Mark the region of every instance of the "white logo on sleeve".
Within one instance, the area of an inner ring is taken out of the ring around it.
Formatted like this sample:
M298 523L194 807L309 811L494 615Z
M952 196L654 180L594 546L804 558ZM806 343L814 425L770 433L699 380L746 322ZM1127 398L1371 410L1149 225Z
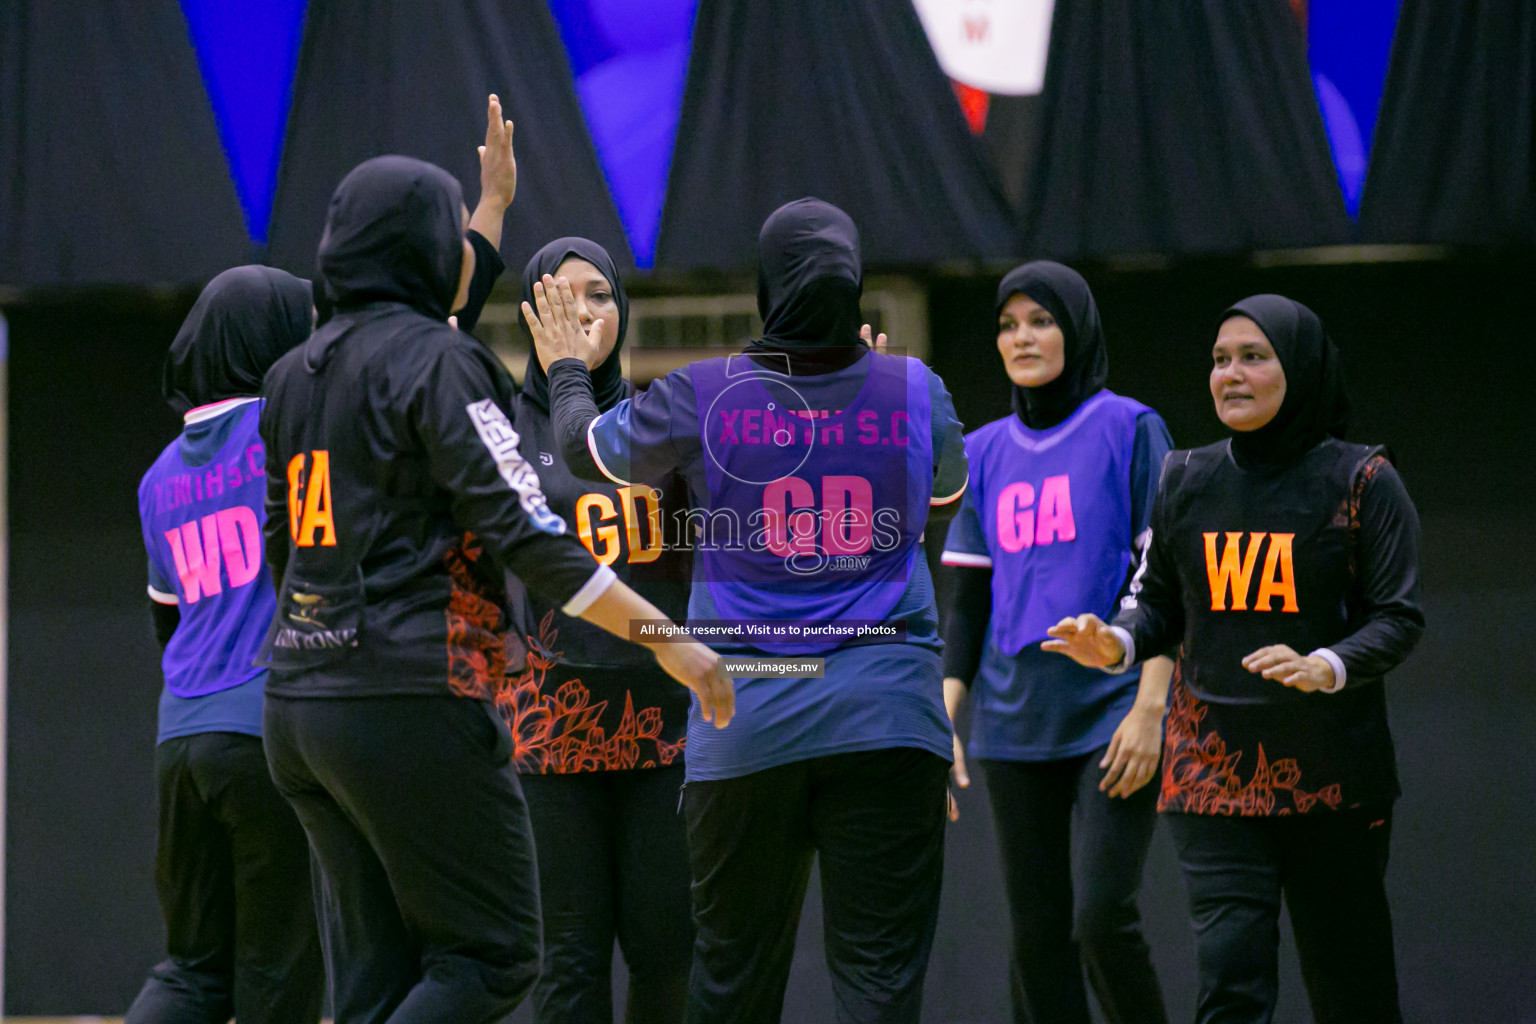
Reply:
M535 470L523 458L518 448L520 438L503 411L490 398L465 406L479 436L492 456L503 479L519 496L519 503L537 527L549 533L562 534L566 532L566 522L549 509Z
M1121 610L1129 611L1138 607L1138 597L1144 586L1143 579L1147 571L1149 550L1152 537L1152 530L1149 526L1133 541L1133 547L1140 551L1137 567L1129 584L1127 593L1120 603Z

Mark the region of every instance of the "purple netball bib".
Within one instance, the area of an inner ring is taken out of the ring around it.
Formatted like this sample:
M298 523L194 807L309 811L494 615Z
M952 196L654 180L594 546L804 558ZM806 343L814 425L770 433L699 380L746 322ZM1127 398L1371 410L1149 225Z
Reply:
M1029 430L1013 415L989 424L967 437L973 499L983 527L992 564L993 638L999 650L1011 655L1046 637L1046 630L1064 616L1090 611L1109 619L1131 562L1133 545L1130 482L1136 419L1147 407L1112 393L1100 392L1059 425L1045 430Z
M264 449L258 433L260 402L250 402L225 414L240 418L214 458L195 467L185 464L180 441L168 447L145 476L139 490L141 519L150 561L157 575L173 586L182 618L164 652L163 663L167 689L178 698L199 697L241 684L263 671L252 664L276 609L273 588L264 560L262 532L266 480Z
M926 520L932 489L932 430L926 369L917 360L873 353L848 367L825 375L789 377L740 356L702 361L689 367L696 398L709 508L693 511L703 579L721 619L815 624L884 620L903 594ZM762 645L778 653L816 653L844 645L846 639L827 638Z

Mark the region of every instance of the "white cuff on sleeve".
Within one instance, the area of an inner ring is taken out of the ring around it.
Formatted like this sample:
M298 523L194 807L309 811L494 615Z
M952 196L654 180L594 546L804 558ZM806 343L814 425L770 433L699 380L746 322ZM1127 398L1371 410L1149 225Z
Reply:
M941 563L945 565L986 568L992 568L993 562L989 555L981 555L965 552L946 550L941 554Z
M962 497L968 486L968 476L967 480L952 494L946 497L930 497L930 506L941 506L950 504Z
M1335 682L1331 687L1325 688L1315 692L1328 693L1336 693L1344 687L1347 676L1346 670L1342 661L1335 652L1327 648L1321 648L1311 652L1310 656L1320 657L1329 663L1333 671Z
M1107 673L1114 674L1121 674L1129 670L1136 662L1136 655L1135 642L1131 634L1122 627L1111 625L1107 627L1111 633L1120 639L1125 649L1125 655L1120 662L1102 669Z
M148 586L148 595L154 602L165 605L177 605L180 603L177 595L159 590L152 586Z
M570 617L578 617L612 585L618 580L616 574L607 566L599 565L597 569L585 584L562 606L561 611Z
M629 485L631 481L624 480L610 471L604 463L599 453L597 441L594 432L595 425L600 417L596 417L589 424L587 434L587 445L590 455L599 471L612 482L621 486Z

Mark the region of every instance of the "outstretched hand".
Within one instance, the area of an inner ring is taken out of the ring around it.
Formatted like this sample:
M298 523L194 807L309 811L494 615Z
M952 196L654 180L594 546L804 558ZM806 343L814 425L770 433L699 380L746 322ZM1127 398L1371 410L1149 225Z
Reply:
M1046 631L1052 639L1042 643L1041 649L1064 654L1085 667L1107 668L1120 662L1126 655L1124 644L1099 617L1091 613L1065 618Z
M726 728L734 714L734 681L726 672L723 662L716 652L693 639L683 642L668 642L651 645L660 667L677 681L694 692L699 699L702 717L717 728Z
M521 307L541 363L546 369L559 359L578 358L591 370L597 366L603 320L597 319L587 328L582 328L574 294L567 279L546 274L533 287L536 309L524 300Z

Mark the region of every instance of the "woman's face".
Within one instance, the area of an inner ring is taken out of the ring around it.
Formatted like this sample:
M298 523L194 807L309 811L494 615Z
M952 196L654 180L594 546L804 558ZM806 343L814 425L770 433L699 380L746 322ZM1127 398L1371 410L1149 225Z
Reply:
M554 276L567 278L575 298L579 321L584 330L588 330L595 321L601 319L603 323L598 341L598 359L596 365L600 365L611 355L618 341L619 312L615 290L603 274L591 263L573 256L560 264Z
M1055 379L1061 374L1064 364L1064 336L1060 326L1048 311L1033 300L1021 294L1014 294L1000 312L997 345L1009 378L1014 385L1022 387L1039 387Z
M476 263L474 250L467 236L470 217L468 210L461 205L461 241L463 253L458 287L450 311L456 313L462 310L468 301L469 287L473 277Z
M1273 420L1282 405L1286 391L1286 381L1282 366L1270 342L1254 321L1246 317L1234 316L1222 322L1213 351L1213 366L1210 377L1210 387L1218 417L1231 430L1244 432L1257 430Z

